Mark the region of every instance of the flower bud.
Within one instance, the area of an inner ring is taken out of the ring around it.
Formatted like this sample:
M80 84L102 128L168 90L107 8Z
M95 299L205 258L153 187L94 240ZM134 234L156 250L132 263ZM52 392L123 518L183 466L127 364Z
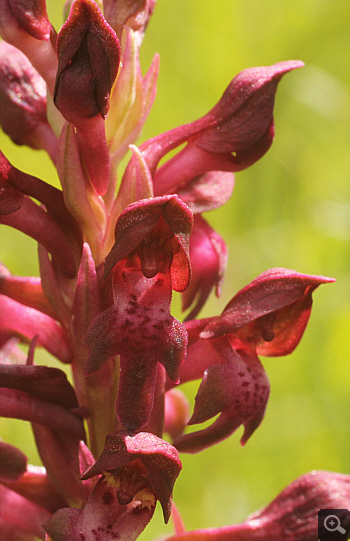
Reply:
M105 119L109 106L109 94L118 70L120 53L119 41L115 33L105 20L99 8L93 0L75 0L72 5L70 15L58 35L57 46L59 61L54 94L55 105L67 120L75 125L79 124L81 120L88 119L100 114Z

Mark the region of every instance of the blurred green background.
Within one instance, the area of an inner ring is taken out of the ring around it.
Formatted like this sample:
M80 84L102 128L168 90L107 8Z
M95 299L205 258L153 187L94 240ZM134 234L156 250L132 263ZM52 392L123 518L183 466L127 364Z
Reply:
M176 485L174 497L188 529L224 525L244 520L248 514L265 505L298 476L313 469L349 472L350 462L350 296L349 257L350 217L349 194L350 166L349 162L350 132L349 125L350 5L347 0L227 0L159 0L140 53L144 74L155 51L160 53L161 63L157 99L143 133L142 140L203 115L214 105L233 76L246 67L272 64L283 60L302 59L307 66L285 76L279 87L275 108L276 139L272 148L260 162L237 175L233 197L225 207L205 215L208 220L227 241L230 257L221 299L211 298L200 316L217 315L236 292L267 268L282 266L306 273L333 276L338 282L319 288L314 295L314 307L310 322L301 343L293 354L283 358L262 359L271 382L271 396L263 423L243 449L240 445L241 429L226 441L197 455L182 455L183 470ZM38 274L35 242L3 226L0 230L1 257L15 274ZM15 147L1 134L1 147L15 166L52 182L57 182L55 170L43 153ZM23 448L33 461L37 461L29 429L23 422L0 420L1 438ZM139 539L147 541L172 530L172 526L164 527L159 509L156 517ZM48 0L48 10L57 30L62 22L58 0ZM185 386L192 403L197 383ZM49 359L43 352L40 363Z

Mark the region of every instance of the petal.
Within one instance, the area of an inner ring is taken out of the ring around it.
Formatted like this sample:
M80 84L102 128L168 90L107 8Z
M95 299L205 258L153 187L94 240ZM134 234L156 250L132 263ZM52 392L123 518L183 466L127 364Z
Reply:
M45 533L42 526L50 517L51 514L45 509L33 503L6 487L0 484L0 526L3 539L9 540L34 541L35 538L44 539Z
M8 271L5 266L0 263L0 293L5 295L24 305L31 307L44 313L49 316L58 319L54 311L44 294L41 284L40 278L35 277L13 276Z
M49 40L51 27L48 17L46 7L45 0L28 0L24 3L20 0L10 0L10 9L19 26L29 34L39 40Z
M193 178L185 184L175 188L178 195L187 205L195 215L197 214L213 210L225 204L230 198L232 194L234 185L234 175L230 172L214 171L210 171L206 173Z
M331 283L335 279L322 276L315 276L298 273L289 269L275 268L267 271L258 276L253 282L238 292L225 308L221 316L212 320L201 333L201 338L210 338L220 336L227 333L236 333L241 340L250 342L251 346L260 354L271 355L284 355L290 353L298 344L305 329L311 311L312 301L312 292L320 285L324 283Z
M139 501L133 502L126 507L118 503L115 489L107 486L106 482L101 479L97 483L86 505L82 510L76 509L60 509L45 525L45 529L53 541L96 541L109 541L114 538L123 541L135 541L153 516L154 509Z
M234 78L215 107L203 117L189 124L181 126L143 143L141 147L145 159L154 178L154 189L156 194L176 191L181 186L197 176L210 171L233 171L240 170L254 163L268 150L272 143L274 131L273 118L274 99L278 82L284 74L303 65L299 60L279 63L269 67L251 68L243 71ZM184 142L188 142L187 146L156 172L157 165L163 156Z
M4 442L0 441L0 480L2 483L14 481L18 480L25 472L27 468L27 458L20 450L13 446Z
M83 474L82 478L85 479L99 474L105 471L112 470L129 463L133 461L137 458L141 460L147 470L149 485L162 506L165 520L167 522L170 516L172 491L175 481L178 476L182 466L177 451L173 446L151 433L140 432L134 436L129 436L124 433L115 434L111 434L106 437L106 441L105 448L102 454L95 464Z
M0 42L0 123L3 130L12 140L16 144L21 145L25 144L35 149L46 149L53 161L55 161L57 146L57 139L48 122L46 112L46 84L23 53L11 45L5 42Z
M330 510L336 510L341 521L341 525L349 534L350 528L350 476L326 471L314 471L300 477L292 483L284 490L265 508L249 517L246 521L241 524L217 528L204 529L181 533L168 538L168 541L273 541L315 541L320 533L324 534L323 539L329 538L328 532L318 531L318 510L325 511L328 515Z
M6 331L12 336L18 336L24 341L30 341L34 336L39 335L38 345L44 347L51 353L65 363L71 362L72 353L65 334L62 329L55 320L45 314L34 309L23 305L5 296L0 294L0 324L2 329Z
M241 72L233 79L216 106L208 113L207 117L215 119L215 124L204 131L196 140L196 145L203 150L210 152L226 153L239 152L250 147L260 139L269 127L273 113L275 95L278 83L283 75L291 70L304 66L301 61L286 61L267 67L249 68Z
M188 424L202 423L220 413L219 417L208 427L200 431L184 435L174 442L175 447L180 451L191 452L197 452L222 440L229 436L243 423L245 430L241 442L243 446L259 425L263 418L269 394L269 383L264 370L258 358L254 353L234 350L224 338L217 347L225 357L226 363L209 367L205 372L195 402L194 412Z
M68 381L65 373L59 369L43 366L0 365L0 386L20 390L42 399L59 405L64 406L68 409L73 409L78 407L78 402L73 388Z
M114 305L94 319L86 335L85 344L90 353L85 369L85 374L90 374L100 369L111 357L120 354L120 381L116 409L118 417L123 426L133 431L145 426L149 419L152 411L157 367L157 363L163 364L170 378L177 380L179 367L184 357L187 341L186 331L178 321L170 315L171 287L170 277L159 273L156 278L146 279L140 271L129 270L121 263L115 267L113 279L114 295Z
M189 238L193 224L193 217L191 212L183 202L175 195L168 195L138 201L129 205L122 213L117 222L115 230L115 244L106 258L105 269L105 277L116 264L135 250L145 240L141 254L141 265L142 263L142 255L145 261L144 267L152 265L152 276L148 275L148 279L156 275L158 266L167 265L170 259L171 265L172 288L178 291L182 291L187 287L190 275L189 248ZM156 263L151 262L152 257L156 257Z

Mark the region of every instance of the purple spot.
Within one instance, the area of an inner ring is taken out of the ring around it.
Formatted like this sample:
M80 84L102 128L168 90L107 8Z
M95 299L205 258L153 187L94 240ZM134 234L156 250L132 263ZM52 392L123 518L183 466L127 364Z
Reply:
M106 505L111 505L112 502L113 504L114 499L114 495L110 492L105 492L102 497L103 503Z

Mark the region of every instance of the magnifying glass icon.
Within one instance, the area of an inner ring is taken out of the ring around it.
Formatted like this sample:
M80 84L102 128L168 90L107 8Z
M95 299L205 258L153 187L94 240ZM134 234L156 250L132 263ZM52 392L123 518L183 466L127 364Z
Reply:
M324 526L328 531L333 532L337 531L341 533L341 534L345 534L346 530L341 526L340 519L335 515L328 515L324 520Z

